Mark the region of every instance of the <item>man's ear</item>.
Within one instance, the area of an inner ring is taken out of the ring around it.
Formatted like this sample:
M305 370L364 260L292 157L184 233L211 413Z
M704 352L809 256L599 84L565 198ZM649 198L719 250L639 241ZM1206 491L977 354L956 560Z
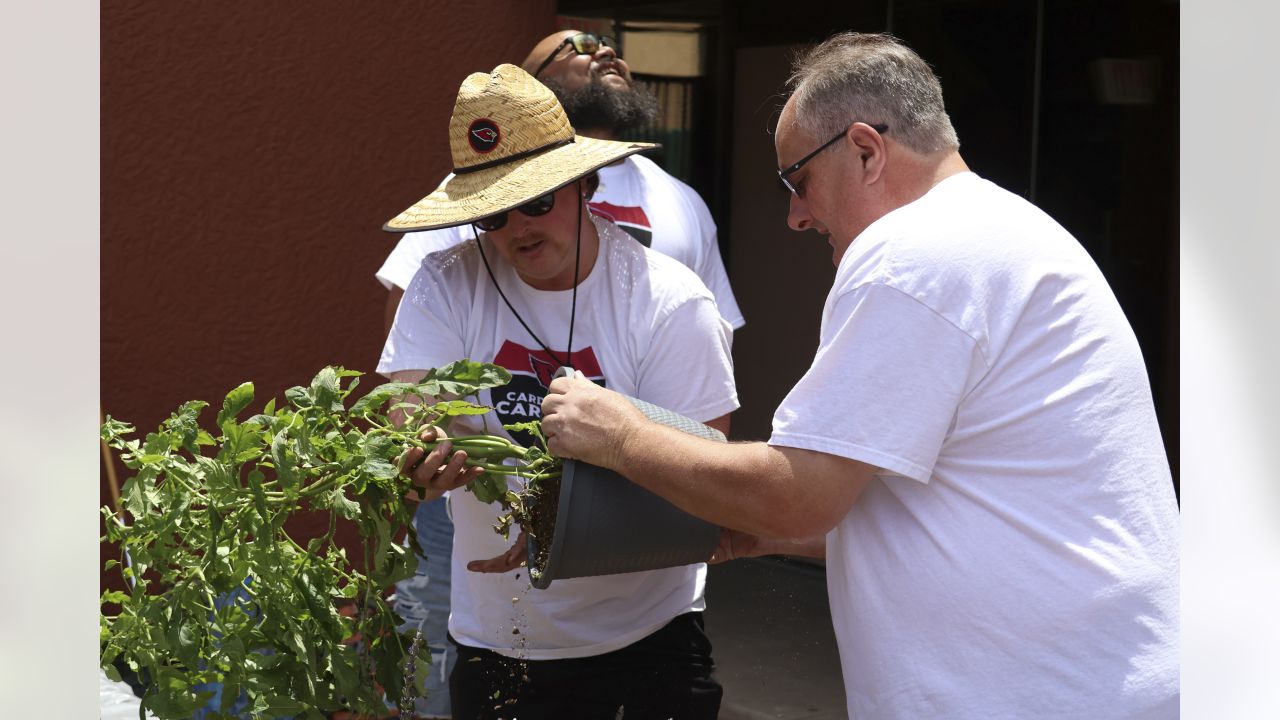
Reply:
M887 158L884 138L866 123L858 122L852 125L847 132L853 144L863 171L864 179L867 184L872 184L880 178L883 172Z
M588 176L583 179L580 185L582 195L584 199L589 200L593 197L599 186L599 178L598 174L593 172Z

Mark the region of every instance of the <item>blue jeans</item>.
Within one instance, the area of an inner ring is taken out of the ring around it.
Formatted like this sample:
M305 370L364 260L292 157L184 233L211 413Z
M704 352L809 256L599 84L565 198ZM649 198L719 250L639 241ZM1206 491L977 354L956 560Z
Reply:
M446 497L418 504L413 523L418 541L426 555L425 559L419 555L416 575L396 584L394 610L406 621L399 629L403 632L413 629L421 629L432 656L432 664L425 686L426 698L417 698L415 710L418 716L426 718L450 718L449 676L457 662L456 652L447 641L450 600L450 573L454 526L448 510Z

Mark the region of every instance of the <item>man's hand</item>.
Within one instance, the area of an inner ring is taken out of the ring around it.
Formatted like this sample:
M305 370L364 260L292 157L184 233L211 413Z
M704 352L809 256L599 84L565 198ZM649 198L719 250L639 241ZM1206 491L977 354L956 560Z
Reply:
M718 544L707 563L716 564L740 558L758 557L768 555L785 555L824 558L826 549L826 536L821 535L799 538L763 538L749 533L722 528Z
M527 545L525 532L521 531L512 547L502 555L486 560L475 560L468 563L467 567L468 571L487 573L504 573L525 565L527 558Z
M740 558L753 557L764 554L760 550L761 542L757 536L743 532L726 528L721 530L718 543L707 563L716 564Z
M420 448L409 447L402 456L399 465L401 472L411 478L416 487L404 496L407 501L431 500L440 497L447 491L463 486L484 472L481 468L464 466L467 456L464 450L451 454L452 446L443 430L437 427L430 427L423 430L419 437L423 442L433 442L439 439L443 441L429 453Z
M581 371L575 371L574 376L553 380L543 401L541 427L551 453L559 457L575 459L616 470L620 463L622 444L638 425L648 422L647 418L622 395L601 387L587 379Z

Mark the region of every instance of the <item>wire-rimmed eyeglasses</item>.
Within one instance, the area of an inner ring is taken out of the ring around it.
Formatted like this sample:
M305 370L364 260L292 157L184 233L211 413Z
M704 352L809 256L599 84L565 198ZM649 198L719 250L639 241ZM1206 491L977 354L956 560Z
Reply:
M779 178L786 188L799 197L800 191L789 181L788 177L796 172L808 162L828 147L836 142L849 131L847 126L830 139L795 163L784 169L778 171ZM888 131L888 124L878 123L868 125L877 132L882 134Z

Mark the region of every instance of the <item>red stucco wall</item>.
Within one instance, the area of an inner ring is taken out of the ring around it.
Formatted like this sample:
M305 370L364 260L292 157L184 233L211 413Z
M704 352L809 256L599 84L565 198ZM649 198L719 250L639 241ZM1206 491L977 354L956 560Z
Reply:
M554 0L509 0L480 5L439 0L389 3L272 1L268 2L167 3L118 0L101 5L101 399L103 411L150 431L185 399L206 399L217 409L225 393L246 379L256 382L258 405L331 363L372 373L382 343L385 291L373 276L397 237L380 231L382 223L429 191L450 167L446 131L454 96L464 75L507 61L519 62L536 41L554 29ZM52 217L50 243L73 225ZM104 473L103 504L109 502Z

